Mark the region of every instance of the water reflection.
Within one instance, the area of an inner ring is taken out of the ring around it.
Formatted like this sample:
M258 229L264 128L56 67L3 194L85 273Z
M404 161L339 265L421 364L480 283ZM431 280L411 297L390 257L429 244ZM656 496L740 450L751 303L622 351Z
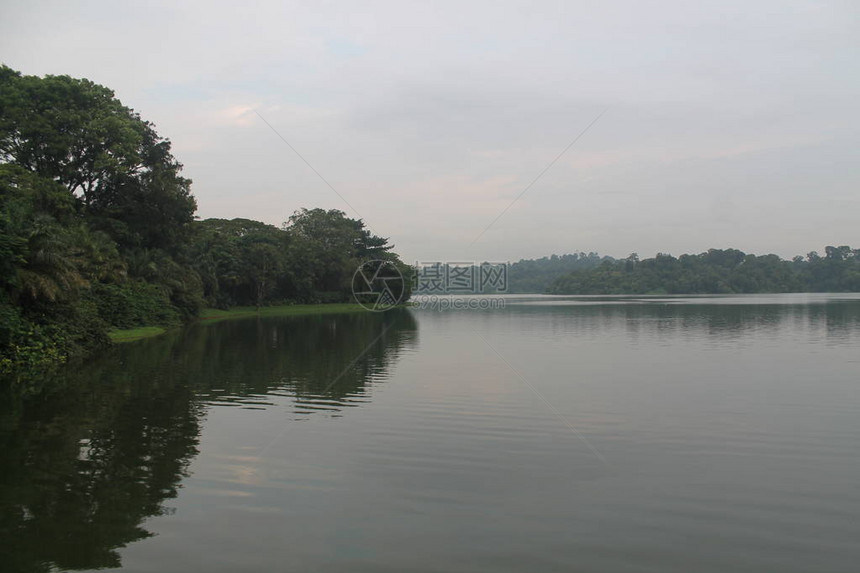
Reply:
M848 570L856 562L857 512L858 410L855 347L860 331L860 299L782 304L748 296L738 302L695 299L589 300L587 304L511 304L499 311L414 312L421 325L421 352L417 354L417 324L410 312L238 320L202 325L117 349L37 388L0 395L0 565L2 571L45 571L120 567L120 554L130 570L411 570L419 557L433 570L630 570L629 555L644 555L640 570L822 570L823 545L830 570ZM485 338L606 456L609 465L600 464L475 333ZM386 383L385 399L372 393ZM374 408L353 408L375 398ZM155 530L165 534L139 543Z
M531 323L544 330L548 319L555 334L582 334L614 331L621 325L632 339L642 336L672 336L682 333L699 336L703 334L717 342L737 340L754 333L774 333L780 329L787 329L798 335L821 334L831 343L847 343L860 332L860 300L847 295L843 298L829 298L818 301L794 300L790 294L782 297L662 298L602 298L511 301L506 310L516 318L520 326L527 329Z
M207 404L216 403L253 407L274 392L293 396L298 411L335 410L358 403L370 382L381 382L401 351L416 343L416 324L408 310L385 313L235 320L212 325L200 325L158 338L116 348L100 358L26 388L5 386L0 399L0 557L3 571L35 571L95 569L121 566L117 549L152 535L142 526L145 519L170 512L164 501L174 498L196 450Z
M3 397L0 462L3 471L0 484L0 536L4 550L1 559L7 571L47 571L55 567L63 569L83 569L119 566L116 548L150 536L140 525L145 518L164 513L163 501L173 497L191 459L196 453L201 412L189 387L176 378L164 377L155 384L123 372L117 361L99 361L88 376L69 375L66 389L24 397L7 395Z
M192 351L182 356L183 368L193 375L198 396L212 403L229 403L245 407L268 405L267 395L286 395L294 397L297 413L304 413L315 410L337 411L361 403L368 383L386 380L388 371L402 351L415 346L417 339L417 324L408 309L377 314L365 313L229 321L212 325L203 324L186 332L182 348L194 347Z

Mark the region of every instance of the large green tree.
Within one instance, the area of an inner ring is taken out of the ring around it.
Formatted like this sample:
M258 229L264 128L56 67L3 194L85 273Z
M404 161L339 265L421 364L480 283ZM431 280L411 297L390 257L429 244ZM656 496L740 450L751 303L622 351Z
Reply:
M0 314L0 370L11 365L42 363L44 357L61 357L82 352L107 342L105 331L111 325L127 326L156 321L163 323L194 315L201 301L200 277L186 262L186 242L195 207L188 180L181 176L181 166L170 153L170 142L158 135L150 124L114 97L113 91L89 81L62 76L28 77L4 66L0 68Z
M190 190L190 181L180 175L182 165L172 156L170 142L157 134L152 125L116 99L112 90L85 79L77 79L66 76L24 76L5 66L0 69L0 162L15 164L64 186L81 204L93 224L110 233L121 245L170 249L179 241L185 228L191 222L196 205Z

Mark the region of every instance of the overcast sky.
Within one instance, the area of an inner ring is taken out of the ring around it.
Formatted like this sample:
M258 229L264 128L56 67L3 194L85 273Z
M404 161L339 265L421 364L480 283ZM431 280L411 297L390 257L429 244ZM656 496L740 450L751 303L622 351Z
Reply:
M617 2L269 2L233 4L213 2L0 1L0 61L28 75L67 74L105 84L174 143L174 152L192 180L200 217L253 218L278 225L299 207L337 208L362 219L379 234L390 237L406 261L502 261L584 250L613 255L700 252L714 246L789 256L833 244L860 246L860 3L819 1ZM605 109L600 119L475 242L479 234ZM347 201L335 194L256 114L266 119Z

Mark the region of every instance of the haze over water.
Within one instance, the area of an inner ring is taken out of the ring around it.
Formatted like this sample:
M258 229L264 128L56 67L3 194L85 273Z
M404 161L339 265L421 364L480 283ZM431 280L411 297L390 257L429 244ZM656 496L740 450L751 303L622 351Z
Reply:
M855 571L860 559L860 295L765 295L722 297L507 297L505 309L470 311L395 310L381 313L234 320L193 326L167 336L124 346L64 374L58 390L4 405L0 415L0 544L3 561L17 571L121 569L125 571L714 571Z

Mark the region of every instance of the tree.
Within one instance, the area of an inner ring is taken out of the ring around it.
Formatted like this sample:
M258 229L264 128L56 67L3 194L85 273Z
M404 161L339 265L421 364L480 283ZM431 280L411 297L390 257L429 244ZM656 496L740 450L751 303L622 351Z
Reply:
M0 249L3 253L4 272L1 279L12 300L27 299L31 301L42 300L54 301L61 297L74 297L80 288L89 283L79 267L83 234L72 218L69 199L59 185L14 166L0 164Z
M293 214L283 228L291 236L292 254L302 260L304 271L312 276L316 290L329 293L342 293L345 297L350 291L352 278L361 263L371 260L400 261L391 251L394 245L388 245L388 239L373 235L365 226L362 221L348 218L341 210L303 209Z
M0 70L0 161L10 163L63 185L71 195L78 199L94 224L123 245L169 249L179 241L183 229L191 222L196 205L190 190L190 181L179 175L182 167L171 154L169 141L159 136L151 124L116 99L112 90L84 79L75 79L68 76L24 76L4 66Z

